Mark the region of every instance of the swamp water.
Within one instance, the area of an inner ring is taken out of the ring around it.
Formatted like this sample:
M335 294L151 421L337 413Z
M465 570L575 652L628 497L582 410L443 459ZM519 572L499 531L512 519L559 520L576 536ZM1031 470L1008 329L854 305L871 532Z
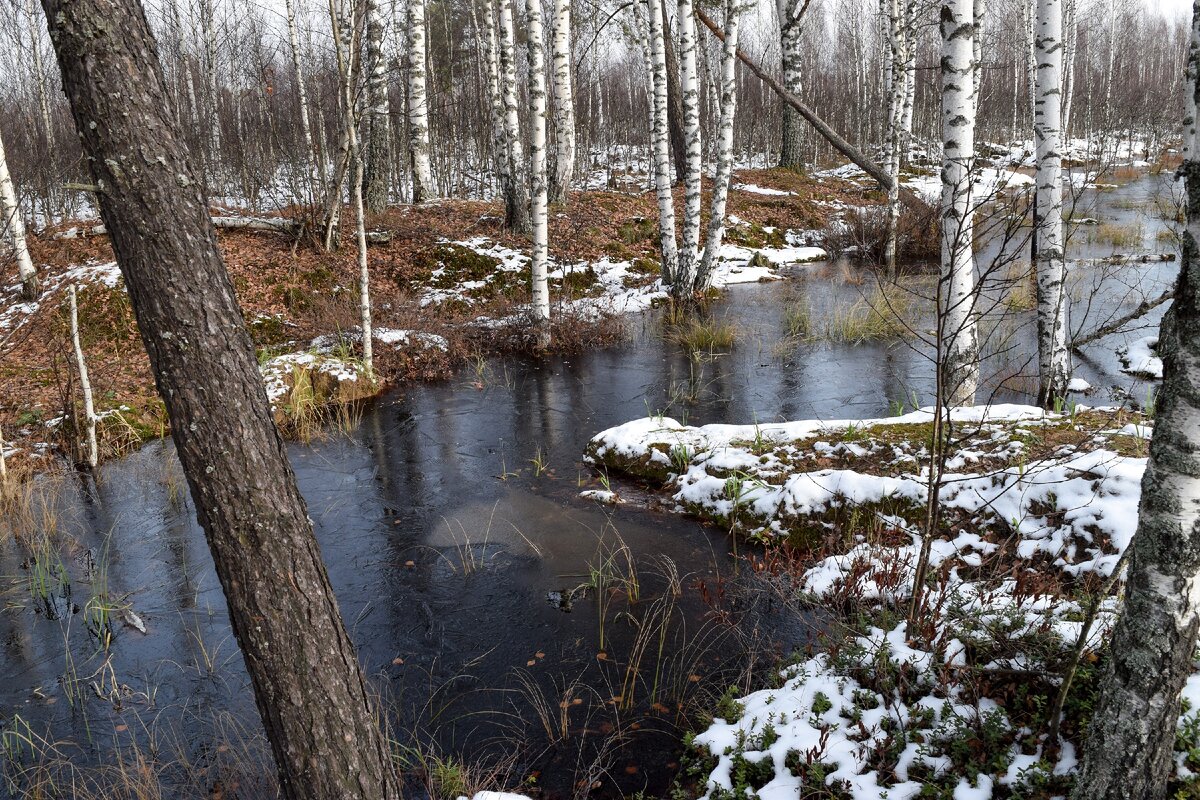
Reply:
M510 788L527 781L548 797L665 795L679 768L682 736L715 710L726 687L759 687L778 658L813 642L821 621L785 606L733 554L726 532L665 511L660 500L630 485L613 486L629 503L609 507L578 496L603 485L581 458L589 438L605 428L660 411L690 424L884 416L931 399L933 368L919 339L841 343L787 335L800 305L818 327L864 300L874 282L853 283L857 268L836 263L794 267L785 282L732 287L710 312L738 328L737 344L726 354L693 356L666 340L659 312L629 319L625 344L565 358L491 360L444 383L404 387L371 404L353 431L289 449L345 619L383 704L417 794L471 791L491 776ZM35 777L19 769L43 762L63 793L72 774L84 781L96 763L176 784L239 797L258 797L271 770L243 665L228 626L223 597L169 440L102 467L98 485L48 478L35 487L46 502L34 508L40 534L22 543L0 538L0 717L6 773L22 781L0 788L19 795ZM1080 268L1073 283L1074 328L1088 329L1136 303L1130 285L1153 297L1174 278L1175 263ZM1029 401L1014 376L1036 372L1032 311L999 312L983 339L993 355L986 393L1000 401ZM1163 223L1151 208L1166 180L1147 176L1115 191L1084 193L1088 215L1139 230L1142 242L1122 245L1125 252L1166 252ZM1148 387L1120 372L1112 337L1076 359L1077 373L1099 391L1081 402L1107 403L1110 395L1142 399ZM1075 227L1072 258L1104 258L1115 248ZM919 314L912 325L920 333L933 322Z

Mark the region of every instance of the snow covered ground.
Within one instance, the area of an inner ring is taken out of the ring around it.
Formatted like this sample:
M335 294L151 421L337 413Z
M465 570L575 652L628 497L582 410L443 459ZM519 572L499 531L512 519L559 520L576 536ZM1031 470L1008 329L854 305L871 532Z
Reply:
M955 428L966 437L951 450L941 488L944 525L929 543L931 581L913 631L907 622L928 491L930 409L885 419L687 427L665 416L636 420L600 433L589 444L588 457L598 465L663 484L679 511L695 513L769 542L790 538L816 548L779 581L793 602L823 608L840 620L824 647L784 669L776 685L738 698L728 698L693 743L703 768L705 798L795 799L803 786L823 783L834 797L901 800L923 796L930 786L956 798L1023 796L1035 787L1049 795L1065 793L1081 739L1076 708L1069 695L1061 748L1047 741L1044 700L1057 692L1059 670L1084 635L1083 681L1094 687L1094 663L1119 610L1111 580L1134 533L1150 421L1117 409L1077 409L1071 414L1054 414L1024 405L954 409ZM1193 676L1184 692L1191 704L1180 723L1181 731L1200 725L1200 677ZM1094 624L1083 632L1090 597L1099 597ZM1180 777L1189 775L1187 753L1177 757Z

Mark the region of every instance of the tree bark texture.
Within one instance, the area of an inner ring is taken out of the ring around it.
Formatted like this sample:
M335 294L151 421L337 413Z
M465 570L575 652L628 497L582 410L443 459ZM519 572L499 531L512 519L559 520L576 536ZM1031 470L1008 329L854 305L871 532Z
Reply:
M345 629L282 440L272 420L250 337L219 252L203 194L174 119L147 18L136 0L42 0L71 109L99 194L100 206L160 392L168 409L177 448L227 602L232 628L243 655L287 799L400 798L400 787L351 641Z

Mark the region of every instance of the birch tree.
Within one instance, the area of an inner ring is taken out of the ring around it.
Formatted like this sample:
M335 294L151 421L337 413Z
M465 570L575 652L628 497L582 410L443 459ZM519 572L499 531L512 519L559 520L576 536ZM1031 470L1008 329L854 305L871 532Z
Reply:
M721 66L720 118L718 127L717 162L713 183L709 226L707 230L703 255L696 281L696 288L701 291L709 287L712 270L723 240L726 205L733 164L734 124L737 99L737 81L738 15L737 0L726 0L725 38L723 44Z
M647 0L653 89L652 106L652 142L655 185L659 212L660 249L662 280L667 287L674 286L678 269L678 255L671 175L671 152L669 124L668 69L666 57L662 8L662 0Z
M801 40L803 31L803 21L811 0L777 0L777 12L780 28L781 66L784 89L799 98L803 91L802 56ZM803 167L802 145L804 120L791 106L785 105L783 111L781 152L779 166L796 169Z
M679 298L689 295L695 289L701 221L700 215L701 209L702 151L700 112L700 97L697 67L697 39L692 0L679 0L678 11L680 78L686 153L686 165L683 180L685 189L683 218L676 279L672 289L673 296Z
M315 202L320 195L320 180L317 164L317 152L314 146L314 140L308 105L308 96L302 63L302 58L296 21L295 0L285 0L285 7L289 38L289 42L295 79L302 133L308 162L309 185L310 199Z
M80 338L78 316L78 310L76 286L73 284L68 287L69 309L69 327L84 408L84 420L86 443L85 460L90 469L95 469L98 463L98 450L96 434L96 416L94 408L92 387Z
M36 272L29 253L23 220L13 181L7 165L7 160L2 138L0 138L0 233L7 233L12 243L18 268L18 276L22 286L22 297L28 302L35 300L39 291L39 284Z
M524 178L525 172L517 92L513 0L499 0L498 26L499 34L498 54L502 102L504 111L504 126L508 163L512 181L512 192L506 198L506 226L515 233L527 234L532 232L528 193Z
M391 160L390 105L387 81L387 66L384 48L384 34L385 26L379 0L365 0L365 21L366 43L365 68L367 91L364 195L366 207L375 214L386 209L390 195ZM426 164L428 168L427 125L426 119L425 146Z
M1131 544L1124 604L1113 632L1110 666L1101 686L1090 728L1083 762L1073 793L1074 800L1109 800L1163 797L1172 768L1181 691L1192 669L1200 621L1200 451L1197 440L1200 429L1200 162L1198 158L1196 108L1200 93L1200 2L1194 2L1186 78L1187 110L1183 134L1189 150L1181 171L1186 181L1187 221L1182 237L1182 256L1173 303L1163 318L1157 350L1163 361L1163 378L1142 486L1138 528Z
M549 295L547 269L548 245L548 196L546 130L547 101L541 0L526 0L525 6L527 27L529 74L530 128L531 218L533 238L531 257L532 318L537 331L537 345L543 348L549 345Z
M282 438L274 425L252 343L217 244L201 182L194 171L166 90L155 43L143 9L135 0L44 0L43 6L75 124L94 183L105 188L98 201L157 385L171 422L173 438L226 601L231 628L243 658L278 770L284 800L399 800L401 790L356 651L344 625ZM139 169L120 166L136 152Z
M1034 214L1035 264L1037 283L1039 378L1039 403L1050 408L1056 400L1065 397L1070 376L1070 360L1067 342L1066 299L1065 285L1066 273L1062 214L1061 135L1062 64L1063 56L1062 28L1063 16L1062 0L1037 0L1035 47L1037 68L1034 127L1037 167Z
M566 203L573 176L576 145L574 99L571 65L571 0L554 0L555 11L552 35L552 44L555 135L556 149L550 185L550 202L558 204Z
M939 283L939 377L942 402L950 406L973 405L978 377L978 349L974 307L975 283L973 203L970 176L974 152L975 103L974 88L974 41L973 0L944 0L941 9L940 31L942 42L941 70L943 155L941 211L941 273Z
M888 54L887 87L888 91L886 137L886 171L891 180L887 194L887 221L884 250L884 261L889 280L895 281L897 274L897 243L900 206L899 183L902 142L902 134L906 88L908 36L905 25L905 12L903 0L884 0L887 26Z
M409 153L412 171L412 202L420 203L436 197L436 190L433 184L430 159L429 123L426 78L426 29L424 0L408 0L408 133Z

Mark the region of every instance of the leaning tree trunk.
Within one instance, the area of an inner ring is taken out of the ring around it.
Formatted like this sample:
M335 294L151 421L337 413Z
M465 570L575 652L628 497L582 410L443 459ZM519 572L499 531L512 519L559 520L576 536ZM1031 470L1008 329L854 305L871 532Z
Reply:
M1072 797L1076 800L1109 800L1164 797L1172 768L1181 689L1192 671L1200 621L1200 451L1196 443L1200 422L1200 161L1197 157L1196 99L1200 90L1200 2L1193 4L1192 32L1187 70L1188 115L1184 127L1184 140L1190 144L1189 156L1180 169L1186 178L1187 222L1182 239L1182 258L1173 304L1163 318L1157 350L1163 361L1163 377L1142 489L1138 528L1132 542L1124 604L1113 633L1110 664L1092 718L1083 762Z
M425 0L408 0L408 134L413 186L412 201L417 204L433 198L437 195L431 174L429 127L426 76Z
M531 284L533 324L536 328L537 345L543 349L550 343L549 320L550 313L547 268L548 246L548 197L546 135L546 105L547 101L541 0L526 0L526 10L529 68L529 97L531 114L530 151L531 190L531 217L533 237L531 256Z
M942 61L942 109L943 137L941 259L939 326L942 403L953 406L974 404L978 376L978 348L975 319L974 208L970 178L974 149L975 106L973 41L974 37L973 0L944 0L941 13Z
M777 5L780 28L782 81L786 90L797 97L802 96L802 62L801 39L803 28L803 17L811 0L785 0ZM779 166L785 168L798 169L803 167L803 119L796 110L785 104L783 108L781 152Z
M686 149L686 163L683 181L685 186L684 207L678 268L672 294L677 298L689 297L695 291L701 218L702 143L701 138L700 97L697 64L697 39L692 0L679 0L677 22L679 30L681 91Z
M1035 264L1037 285L1039 377L1039 404L1048 408L1066 395L1070 374L1070 361L1067 338L1065 283L1066 275L1062 211L1061 139L1062 57L1062 0L1038 0L1035 45L1037 66L1034 134L1037 160L1036 201L1034 206Z
M665 53L666 47L662 11L662 0L648 0L649 38L652 65L651 74L653 87L652 106L652 131L653 166L659 213L660 248L662 280L665 286L670 287L674 284L678 266L678 255L671 174L671 151L669 126L668 66Z
M737 82L738 0L726 0L725 38L723 44L721 70L720 118L718 128L717 161L712 189L710 218L702 257L696 280L696 288L701 291L708 288L711 278L711 273L723 241L726 204L732 171L734 142L734 124L737 96Z
M556 149L550 187L550 203L566 203L573 178L576 145L575 118L571 66L571 0L555 0L555 14L552 37L553 43L553 86L555 107L554 112Z
M660 2L660 17L663 30L663 40L666 69L669 131L676 182L683 182L687 169L687 149L680 79L680 67L675 48L674 39L669 22L666 2Z
M391 150L390 113L386 60L383 41L385 28L379 0L366 0L365 12L366 44L365 70L367 85L366 133L363 194L366 208L375 214L385 210L390 199L392 154Z
M499 0L499 54L500 78L504 111L504 123L508 163L512 181L512 192L506 199L506 227L518 234L532 233L528 191L524 181L525 169L521 137L517 87L513 0Z
M282 439L274 425L252 343L221 257L203 193L172 112L149 24L137 0L42 0L77 129L97 187L100 207L159 390L168 412L176 445L226 599L232 628L243 655L265 730L273 748L284 798L400 798L400 786L353 645L345 629Z
M8 167L2 138L0 140L0 235L7 233L13 245L17 262L18 274L22 287L22 297L27 301L33 301L37 297L39 290L37 274L30 256L22 217L14 186Z

